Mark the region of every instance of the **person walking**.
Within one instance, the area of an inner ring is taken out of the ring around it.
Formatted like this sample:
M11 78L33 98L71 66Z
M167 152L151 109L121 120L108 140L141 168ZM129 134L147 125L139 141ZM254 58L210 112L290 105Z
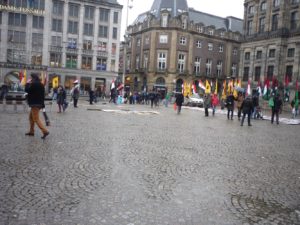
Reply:
M211 99L212 111L213 117L215 114L216 108L219 103L219 102L217 94L213 94Z
M58 106L58 113L61 113L63 109L63 113L65 110L66 94L66 93L62 85L59 85L58 89L57 90L57 99L56 99Z
M41 121L39 117L39 113L41 109L45 107L44 100L45 94L45 90L44 86L40 81L38 74L31 74L31 81L30 81L26 84L25 91L28 93L27 98L28 104L31 109L29 115L30 128L29 132L25 133L25 135L30 136L34 136L34 125L37 124L37 125L40 129L44 135L40 138L45 139L49 134L49 132Z
M227 117L229 121L230 117L232 121L233 120L234 104L234 97L232 91L229 95L228 97L227 95L226 102L226 106L228 111L227 113Z
M180 93L176 95L176 100L175 100L177 107L177 114L180 114L181 112L181 108L184 101L184 97L182 93Z
M89 90L89 99L90 105L93 105L93 102L95 97L94 93L95 93L91 87Z
M241 126L243 126L244 120L247 114L248 118L248 126L252 126L251 123L251 116L253 109L253 101L250 95L248 95L243 101L241 107L242 112L243 110L243 114L241 122Z
M240 92L238 93L237 102L238 115L238 119L240 122L242 109L242 104L244 100L244 96L242 92Z
M77 80L72 84L76 85L72 88L71 93L71 95L73 100L74 108L78 108L77 105L80 93L78 80Z
M170 93L167 93L165 99L164 104L165 102L165 107L169 107L168 106L170 99L171 96Z
M208 117L209 115L208 108L212 107L211 106L211 102L210 95L209 94L205 94L204 97L204 105L205 113L205 117Z
M281 113L282 107L282 99L281 99L279 94L278 93L276 94L273 93L273 107L271 102L271 106L272 112L271 121L272 125L274 121L274 116L276 116L276 122L278 126L279 122L279 113ZM274 96L275 94L275 98Z

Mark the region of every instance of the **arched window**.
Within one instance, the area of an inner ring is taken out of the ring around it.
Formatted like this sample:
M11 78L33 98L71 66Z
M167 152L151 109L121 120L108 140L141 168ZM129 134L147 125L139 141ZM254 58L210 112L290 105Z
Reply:
M182 79L178 79L176 82L176 92L182 92L183 79L182 81Z
M156 84L162 85L165 85L165 79L161 77L159 77L158 79L157 77Z

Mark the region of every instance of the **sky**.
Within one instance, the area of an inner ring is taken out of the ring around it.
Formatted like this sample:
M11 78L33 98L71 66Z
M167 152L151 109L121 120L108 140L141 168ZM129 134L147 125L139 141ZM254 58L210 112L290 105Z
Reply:
M244 0L188 0L188 6L196 10L211 14L222 17L232 16L243 19L244 7ZM128 17L128 23L129 25L134 22L138 15L151 9L151 7L154 0L129 0L129 5L134 6L129 10ZM121 34L122 40L125 31L126 23L127 0L118 0L119 4L123 5L122 20Z

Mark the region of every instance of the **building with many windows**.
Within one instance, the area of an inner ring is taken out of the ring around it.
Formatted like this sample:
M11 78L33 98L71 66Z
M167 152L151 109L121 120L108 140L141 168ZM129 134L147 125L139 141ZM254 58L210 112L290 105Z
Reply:
M2 0L0 3L0 63L1 71L0 82L10 83L16 80L19 70L27 69L27 74L31 72L47 72L49 76L49 88L51 88L51 79L58 76L60 81L67 89L71 88L75 80L79 80L83 91L87 91L90 88L99 88L103 89L112 82L110 81L118 76L120 27L121 21L122 6L117 3L117 0L36 0L32 1L24 0Z
M244 82L249 80L255 83L267 79L271 81L275 78L282 84L284 84L286 76L290 82L295 81L300 78L300 22L299 18L300 14L300 0L245 0L244 17L244 32L245 38L243 44L241 45L240 64L240 71L239 73Z
M197 11L188 7L187 0L155 0L150 10L140 15L131 26L127 27L127 35L126 40L127 44L126 57L124 61L126 69L125 86L127 91L148 91L154 89L163 92L176 90L180 91L183 83L191 85L196 84L201 80L207 79L212 80L217 80L221 82L229 76L234 77L238 76L239 51L243 26L243 20L232 17L228 17L224 18Z

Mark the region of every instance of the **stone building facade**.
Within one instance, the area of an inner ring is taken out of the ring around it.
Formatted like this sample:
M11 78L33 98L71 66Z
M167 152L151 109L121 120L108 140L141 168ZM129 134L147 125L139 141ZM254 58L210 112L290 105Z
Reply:
M127 28L127 36L126 40L127 44L126 57L124 61L126 69L125 86L127 91L149 91L155 89L164 93L167 91L181 91L183 83L190 84L197 84L201 80L207 79L221 82L228 77L238 77L239 50L241 42L243 24L243 20L232 17L223 18L197 11L188 7L187 0L155 0L151 10L140 15L132 25Z
M33 1L21 0L8 0L0 2L0 28L1 32L0 53L0 64L1 70L0 83L15 82L8 78L16 77L19 71L26 69L28 75L32 72L47 72L49 76L49 86L46 87L51 89L51 79L57 76L59 77L59 82L69 90L73 84L73 81L79 80L82 91L86 91L90 88L104 88L110 84L112 80L118 76L119 52L119 45L122 10L122 6L117 3L117 0L37 0Z
M244 41L241 46L240 63L240 70L239 74L241 79L245 82L249 80L254 84L260 81L267 79L271 81L275 78L282 84L284 84L286 76L290 82L294 82L299 79L300 67L300 22L299 18L300 14L300 0L246 0L244 6Z

